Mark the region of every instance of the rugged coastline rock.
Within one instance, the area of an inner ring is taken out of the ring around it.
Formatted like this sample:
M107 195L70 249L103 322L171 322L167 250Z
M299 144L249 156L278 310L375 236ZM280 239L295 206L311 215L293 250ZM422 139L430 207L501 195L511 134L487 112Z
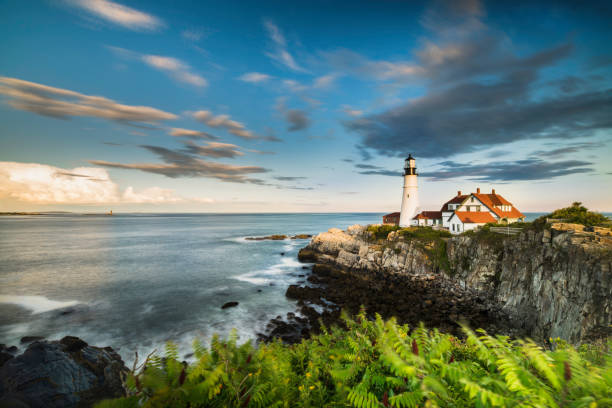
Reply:
M444 239L447 270L441 270L439 262L434 262L430 248L421 241L391 231L385 242L374 241L366 227L355 225L344 231L333 228L314 237L298 256L301 261L329 265L334 272L325 277L315 271L308 281L328 286L317 295L310 287L291 287L287 296L316 303L318 296L353 310L359 302L380 313L394 315L408 323L419 317L428 325L452 329L453 322L462 320L475 327L499 329L503 332L518 332L541 339L558 336L575 343L595 337L609 335L612 321L612 240L601 233L559 229L527 230L515 236L496 236L462 235Z
M0 367L0 407L27 407L31 408L44 407L88 407L103 399L125 396L122 379L128 371L119 355L110 347L102 348L90 346L82 340L76 337L67 336L59 341L36 341L30 344L21 355L15 356L2 350L8 357Z
M231 301L224 303L221 307L221 309L225 309L235 307L239 305L239 302L235 301Z
M275 240L284 240L289 239L293 240L300 239L307 239L312 237L312 235L308 234L298 234L293 236L289 236L285 235L276 234L274 235L265 236L259 237L247 237L244 239L251 241Z

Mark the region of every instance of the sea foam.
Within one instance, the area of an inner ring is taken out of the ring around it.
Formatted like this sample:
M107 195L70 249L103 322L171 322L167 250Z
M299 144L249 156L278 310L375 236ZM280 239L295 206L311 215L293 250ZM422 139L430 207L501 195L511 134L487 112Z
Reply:
M31 311L34 314L44 313L49 311L74 306L80 303L79 301L57 301L49 299L43 296L26 296L4 295L0 295L0 303L10 304L14 304Z

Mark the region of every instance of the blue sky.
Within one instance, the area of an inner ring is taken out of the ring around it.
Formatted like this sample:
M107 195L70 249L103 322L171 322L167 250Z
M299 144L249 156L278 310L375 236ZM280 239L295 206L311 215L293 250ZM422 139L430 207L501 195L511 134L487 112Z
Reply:
M410 152L418 159L421 209L436 209L458 190L495 189L523 211L546 211L578 200L599 211L612 211L612 55L609 5L592 3L587 7L550 2L411 2L389 1L351 2L227 2L70 0L30 2L0 1L0 211L22 210L263 212L274 211L396 211L400 205L403 158Z

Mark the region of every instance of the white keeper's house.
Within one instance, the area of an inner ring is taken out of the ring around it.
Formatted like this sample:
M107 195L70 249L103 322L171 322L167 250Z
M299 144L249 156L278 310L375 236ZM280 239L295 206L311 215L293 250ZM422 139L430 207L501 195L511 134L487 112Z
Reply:
M393 213L383 216L383 224L391 224L403 226L432 226L445 228L455 235L465 231L471 230L488 223L511 223L524 221L525 217L514 205L499 194L494 189L489 193L482 193L479 187L475 193L464 194L460 191L443 205L440 211L422 211L417 214L416 210L418 206L418 182L415 159L411 155L405 160L404 175L404 189L402 197L402 211L398 213Z

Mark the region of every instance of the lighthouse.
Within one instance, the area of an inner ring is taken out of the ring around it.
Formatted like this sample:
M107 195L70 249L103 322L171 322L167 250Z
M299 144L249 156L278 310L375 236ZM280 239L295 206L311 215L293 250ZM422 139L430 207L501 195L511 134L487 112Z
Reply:
M412 218L415 216L418 205L418 183L415 160L410 154L405 160L404 171L404 180L402 200L401 210L399 222L399 227L406 227L410 226Z

